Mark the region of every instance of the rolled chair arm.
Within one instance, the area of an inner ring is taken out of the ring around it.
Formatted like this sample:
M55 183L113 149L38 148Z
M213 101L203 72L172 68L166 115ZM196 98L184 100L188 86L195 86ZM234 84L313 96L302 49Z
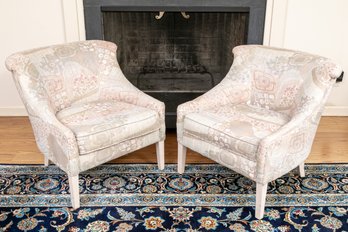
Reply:
M117 96L119 100L149 109L153 110L153 111L157 112L160 120L160 124L162 125L160 129L160 139L163 140L165 139L165 104L162 102L146 94L134 87L133 91L128 92L119 92Z
M73 132L59 121L57 119L55 116L48 116L44 118L39 118L43 121L42 122L46 124L48 129L49 129L49 135L53 137L64 153L65 156L70 160L74 159L79 158L79 153L76 138Z
M197 98L191 101L182 104L178 106L177 111L177 136L179 141L181 141L183 134L182 135L183 128L182 128L185 116L188 114L203 111L206 109L214 107L218 107L229 104L234 105L245 103L250 99L250 90L249 85L242 84L231 80L226 77L222 82L209 91Z
M311 150L312 145L324 106L327 99L331 92L333 83L343 70L328 59L318 59L317 63L317 67L313 68L311 78L307 78L303 88L299 94L298 103L294 109L291 116L291 120L277 131L269 136L265 137L259 144L257 155L257 181L260 183L266 183L279 177L283 174L290 171L307 158Z
M233 51L234 55L234 59L233 64L228 72L224 78L220 83L210 90L204 94L197 98L191 101L182 104L178 106L177 111L177 135L178 141L181 141L183 134L183 122L186 115L192 113L198 112L213 107L217 107L229 104L234 105L246 103L250 100L251 92L251 84L244 81L244 79L250 77L250 69L245 69L243 65L245 59L245 55L247 52L242 49L238 49L234 48Z
M79 157L78 148L76 138L73 132L59 121L50 109L45 105L40 102L40 111L38 110L34 111L37 113L34 115L29 115L30 119L33 124L34 133L41 136L35 136L38 138L47 140L47 146L43 152L45 153L47 151L51 153L52 151L49 144L53 141L48 141L54 139L55 141L61 148L68 160L71 160ZM40 135L46 135L45 137ZM30 105L33 107L33 104Z
M64 160L72 160L79 157L79 153L76 138L72 131L61 123L56 117L55 112L49 101L47 96L42 92L37 89L33 91L30 87L32 84L30 77L16 73L15 75L20 75L20 78L15 78L15 82L24 103L28 112L30 121L31 121L36 141L37 141L39 148L45 155L51 157L54 153L49 145L52 143L57 143L61 148L66 159Z
M158 113L162 121L164 121L165 115L165 104L162 102L152 97L137 89L134 89L132 93L122 96L124 92L119 94L119 95L123 100L123 101L135 104L135 105L154 110ZM130 96L133 99L129 99Z
M105 68L101 70L102 72L100 73L101 79L105 79L100 84L100 90L99 99L104 99L116 100L143 107L156 111L159 115L160 119L164 122L165 112L165 105L161 102L154 98L146 94L141 91L130 82L125 76L121 69L116 56L117 48L115 44L108 42L102 41L96 41L96 43L99 43L101 47L106 48L109 50L108 56L110 61Z
M317 105L312 108L312 112L308 111L305 113L300 113L294 116L289 122L274 133L262 139L258 147L257 154L257 182L262 183L266 183L279 177L297 167L299 163L304 161L309 156L319 122L321 106Z
M121 70L117 63L112 67L111 71L107 77L108 81L105 81L105 85L101 84L100 89L99 100L114 100L123 102L139 106L153 110L158 113L160 119L164 126L165 116L165 107L164 103L146 94L133 85L124 75ZM165 129L163 126L163 133Z

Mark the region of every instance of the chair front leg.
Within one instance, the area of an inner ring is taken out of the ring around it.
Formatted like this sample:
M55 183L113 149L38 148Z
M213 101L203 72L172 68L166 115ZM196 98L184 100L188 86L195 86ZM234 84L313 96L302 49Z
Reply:
M267 183L265 184L256 183L256 203L255 216L257 219L261 219L263 218L265 205L267 190Z
M182 174L183 172L184 174L185 168L186 158L187 148L181 144L179 142L178 144L178 173Z
M51 162L50 161L47 157L47 156L44 155L44 166L49 166Z
M69 181L69 185L71 198L72 207L75 209L79 208L80 207L79 190L79 179L78 175L74 176L68 176Z
M160 142L156 143L156 150L157 158L158 168L161 170L163 170L165 165L164 147L164 141L158 141Z
M304 162L299 165L299 169L300 177L305 177L305 171L304 166Z

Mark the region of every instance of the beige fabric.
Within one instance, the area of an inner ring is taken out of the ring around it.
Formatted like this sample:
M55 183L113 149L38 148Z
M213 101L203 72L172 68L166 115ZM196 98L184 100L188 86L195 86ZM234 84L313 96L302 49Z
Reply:
M225 105L218 108L208 108L207 110L197 113L191 113L185 116L184 127L185 135L193 137L213 144L250 160L256 161L256 156L258 145L261 139L271 134L289 121L289 117L285 114L270 110L250 106L246 104L241 104L237 105Z
M252 179L256 177L257 173L256 169L257 165L255 161L250 160L244 157L239 154L234 153L228 150L222 148L210 142L207 142L203 140L198 140L197 138L193 137L188 134L184 139L186 144L190 144L189 148L220 164L233 170L243 175Z
M80 155L83 155L116 145L123 141L136 138L151 133L160 129L160 121L158 115L155 111L142 107L126 103L114 101L99 101L90 103L73 105L58 112L57 117L62 123L73 131L76 137L78 146L79 146Z
M160 135L159 129L157 131L138 137L121 142L115 146L111 146L107 148L100 150L84 155L80 156L79 161L79 165L81 169L86 170L94 167L97 165L102 164L107 162L111 159L115 159L132 152L155 143L158 142L158 138Z
M35 49L14 54L6 60L6 66L12 73L20 95L27 109L39 149L43 153L71 176L75 176L80 172L92 167L153 143L165 140L164 107L163 103L145 94L132 85L124 76L118 64L116 57L116 45L111 42L92 40L71 43ZM88 157L88 161L81 157Z
M301 52L255 45L245 45L233 48L234 62L226 77L215 87L203 95L191 101L180 105L177 110L177 126L178 142L185 146L206 156L260 183L266 183L275 179L291 170L303 162L309 154L322 111L336 78L341 74L341 68L326 58Z

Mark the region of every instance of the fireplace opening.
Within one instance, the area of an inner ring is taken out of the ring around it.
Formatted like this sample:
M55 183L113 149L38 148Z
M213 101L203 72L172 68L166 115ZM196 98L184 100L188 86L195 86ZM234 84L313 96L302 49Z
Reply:
M232 63L233 58L230 50L235 46L247 43L248 13L244 12L239 13L195 12L188 12L185 19L180 12L168 12L158 19L158 12L123 12L105 11L103 15L104 40L115 42L118 46L118 61L126 77L135 85L142 90L149 93L174 92L203 93L215 86L227 73Z
M158 20L159 12L125 12L103 11L103 28L105 40L115 42L118 46L117 58L121 68L127 78L137 87L148 94L166 103L167 112L175 113L177 105L197 97L212 88L221 81L228 71L232 63L233 59L231 51L233 47L247 42L248 22L248 12L189 12L186 19L180 12L167 12Z
M244 44L262 44L266 0L252 1L230 0L202 0L199 4L191 0L181 0L174 3L169 0L136 1L130 4L126 1L92 0L84 0L86 39L102 39L116 43L118 47L117 58L123 72L130 82L146 93L164 102L166 106L166 128L175 128L176 122L176 109L179 104L194 99L212 88L222 80L232 65L233 59L232 51L233 47Z

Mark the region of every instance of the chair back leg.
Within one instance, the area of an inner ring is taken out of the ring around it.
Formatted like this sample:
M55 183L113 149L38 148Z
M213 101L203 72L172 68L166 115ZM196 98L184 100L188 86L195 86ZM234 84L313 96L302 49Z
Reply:
M299 169L300 177L305 177L305 171L304 166L304 162L299 165Z
M78 175L74 176L68 176L69 181L69 185L71 198L72 207L75 209L79 208L80 207L79 190L79 179Z
M263 218L265 205L267 190L267 183L265 184L256 183L256 203L255 216L257 219L261 219Z
M161 170L163 170L165 165L164 147L164 141L158 141L160 142L156 143L156 150L157 158L158 168Z
M178 173L182 174L183 172L184 174L185 168L186 158L187 148L181 144L179 142L178 144Z
M49 166L50 165L50 161L47 157L47 156L44 155L44 166Z

